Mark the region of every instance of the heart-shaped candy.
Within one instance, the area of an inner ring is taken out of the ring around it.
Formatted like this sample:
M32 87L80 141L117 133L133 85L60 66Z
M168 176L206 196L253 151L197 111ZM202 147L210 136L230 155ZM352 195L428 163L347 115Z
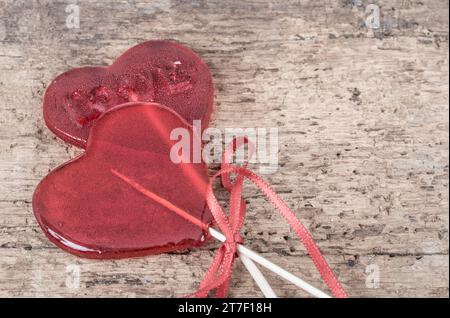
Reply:
M91 258L120 258L160 253L199 245L205 240L206 234L199 228L162 206L141 194L115 175L116 171L131 178L159 196L173 203L204 223L210 224L212 217L207 207L205 195L208 183L207 166L203 163L174 163L169 154L178 140L170 140L170 133L175 129L183 129L192 137L195 131L183 118L169 108L153 103L128 103L113 108L101 116L92 126L85 153L54 170L43 179L36 189L33 198L33 209L39 224L51 241L61 248L79 256Z
M149 41L140 44L128 50L122 55L109 67L86 67L70 70L58 76L47 88L44 99L44 118L47 125L58 137L71 144L84 148L93 122L106 111L119 104L138 101L159 103L173 109L192 125L192 120L201 120L203 129L208 126L212 110L214 94L212 78L207 66L199 56L186 47L171 41Z

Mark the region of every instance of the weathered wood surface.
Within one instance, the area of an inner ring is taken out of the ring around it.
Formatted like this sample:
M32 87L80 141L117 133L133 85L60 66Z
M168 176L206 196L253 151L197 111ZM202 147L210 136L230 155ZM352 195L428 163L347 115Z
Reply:
M448 266L448 0L414 1L406 0L372 1L381 8L381 29L369 30L365 24L365 9L370 2L361 0L320 1L312 0L268 1L257 0L149 1L76 1L80 8L80 29L67 29L65 8L73 1L0 1L0 228L0 296L119 296L142 297L181 296L194 291L214 252L215 245L184 253L116 261L96 261L77 258L55 247L44 237L32 215L31 197L36 184L51 169L81 152L56 139L42 122L41 101L46 85L60 72L83 65L106 65L127 48L141 41L160 38L175 39L190 46L204 58L214 74L217 96L213 127L279 127L280 150L279 155L280 167L276 173L265 176L311 230L319 245L351 296L416 297L448 297ZM245 234L246 244L318 286L325 288L308 257L285 223L255 189L248 186L245 195L249 203ZM261 296L248 274L238 263L229 296ZM276 292L281 296L306 296L294 287L268 274ZM379 284L373 283L369 271L379 268ZM80 270L80 283L78 289L72 271Z

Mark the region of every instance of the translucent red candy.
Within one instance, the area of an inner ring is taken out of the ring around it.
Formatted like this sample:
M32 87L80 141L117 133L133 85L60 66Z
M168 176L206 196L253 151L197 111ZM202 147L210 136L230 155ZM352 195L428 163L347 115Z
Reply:
M46 91L44 99L44 118L47 125L58 137L71 144L84 148L93 122L103 113L114 106L124 103L137 101L154 102L164 105L174 110L190 123L194 120L202 120L202 128L207 127L211 115L214 95L212 78L208 68L201 58L189 49L179 44L169 41L148 41L131 48L122 55L109 67L85 67L71 70L60 75L53 81Z
M128 103L114 108L102 115L92 126L85 153L54 170L43 179L36 189L33 198L33 210L40 225L50 240L60 247L76 255L91 258L121 258L159 253L201 245L205 239L206 234L200 229L161 205L145 196L116 176L112 171L117 171L208 224L213 219L206 205L205 195L208 181L207 169L204 163L174 163L170 157L171 148L179 140L170 140L170 134L173 129L186 129L192 138L193 129L187 122L171 109L154 103Z

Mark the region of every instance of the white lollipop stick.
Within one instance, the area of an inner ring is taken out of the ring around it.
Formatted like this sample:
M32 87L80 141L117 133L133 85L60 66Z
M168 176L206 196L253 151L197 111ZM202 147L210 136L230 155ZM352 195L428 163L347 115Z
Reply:
M258 268L252 260L243 254L240 253L239 258L251 275L263 294L265 298L277 298L276 294L275 293L260 270Z
M239 253L258 263L312 295L321 298L330 298L330 296L306 282L275 264L242 245L237 243L237 249ZM207 227L204 223L172 203L143 187L135 181L123 175L112 168L111 172L132 187L149 198L159 203L190 222L202 228ZM251 262L247 262L247 266L243 260L244 264L250 272L252 276L265 295L275 295L270 286L255 264L250 265ZM220 232L212 228L208 227L210 234L215 238L222 242L226 242L226 237Z
M248 256L243 253L239 253L239 258L243 264L249 272L263 294L267 298L277 298L275 293L266 279L262 273L255 264ZM209 232L211 236L223 243L226 239L224 235L218 231L212 228L209 228Z
M250 249L238 243L237 248L240 254L243 255L265 267L288 281L312 295L319 298L331 298L330 296L317 288L313 286L277 265L266 259ZM209 228L209 231L213 237L217 239L223 243L226 239L224 235L218 231L212 228Z

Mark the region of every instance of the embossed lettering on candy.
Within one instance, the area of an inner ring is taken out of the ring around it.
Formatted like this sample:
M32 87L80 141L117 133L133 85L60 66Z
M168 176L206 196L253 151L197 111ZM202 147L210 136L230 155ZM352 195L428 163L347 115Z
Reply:
M94 121L106 111L115 106L123 103L140 101L147 102L156 102L172 109L190 123L194 120L201 120L203 129L207 127L209 123L213 105L214 92L211 74L207 66L198 55L188 48L172 41L161 40L144 42L130 49L118 58L110 67L84 67L71 70L59 75L50 85L46 91L44 99L44 118L47 125L58 137L69 143L85 148L88 135Z

